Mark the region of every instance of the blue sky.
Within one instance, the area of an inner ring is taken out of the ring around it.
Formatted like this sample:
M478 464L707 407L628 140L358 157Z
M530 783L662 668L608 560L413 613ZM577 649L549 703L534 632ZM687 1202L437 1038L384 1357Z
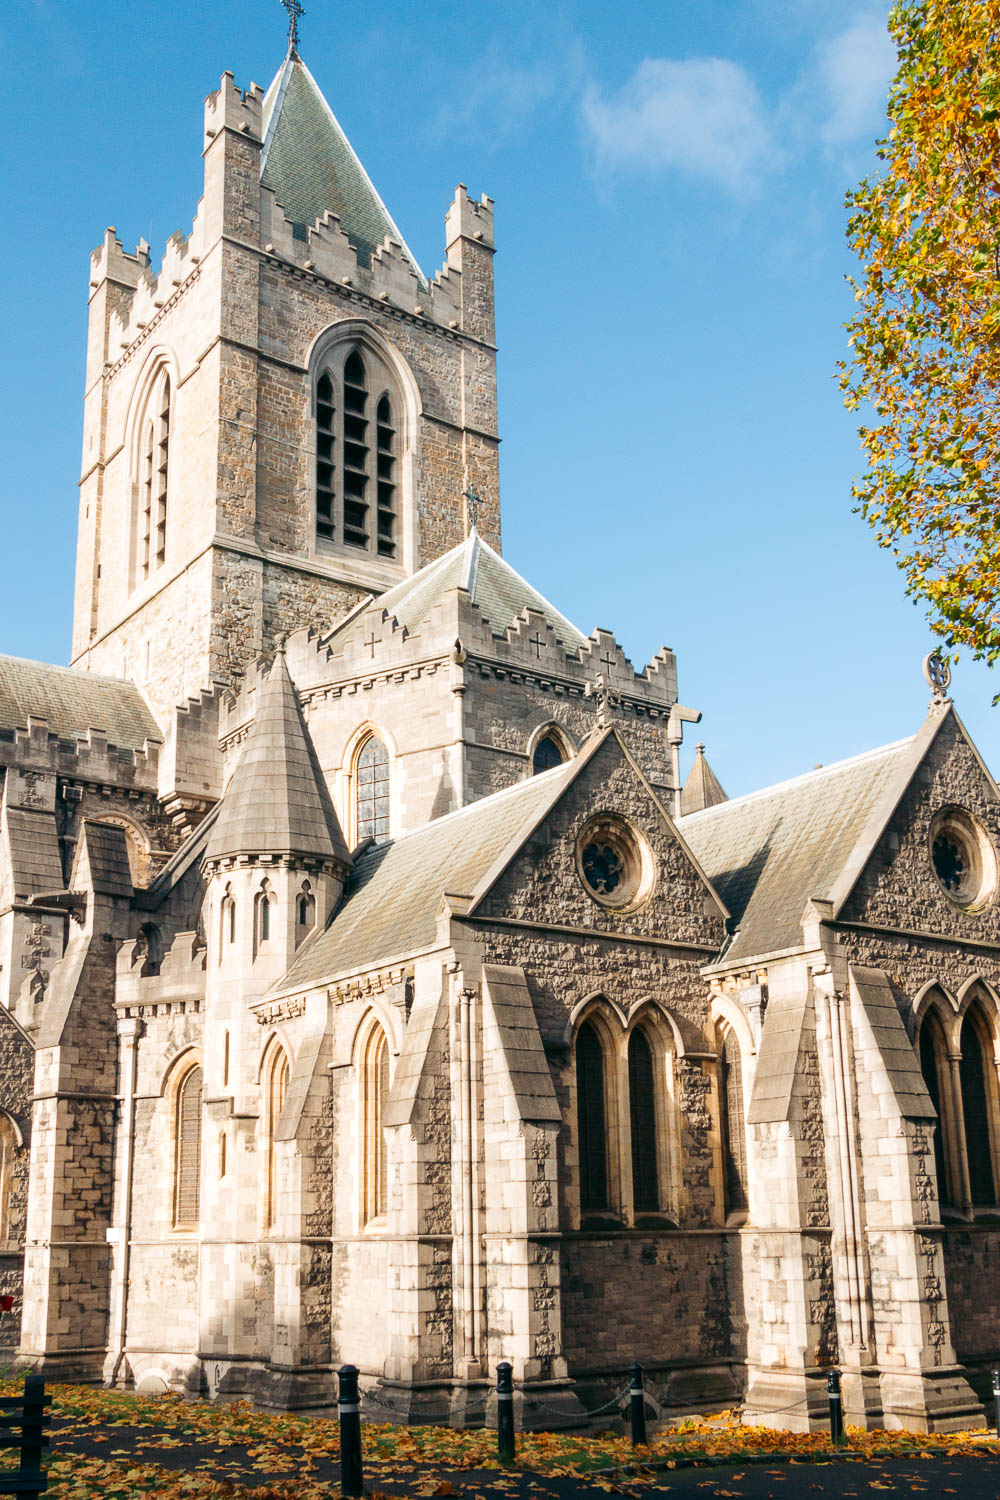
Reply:
M843 410L834 375L851 309L842 195L872 165L892 63L883 6L858 0L675 0L657 4L502 0L373 9L309 0L300 48L426 272L443 260L443 216L456 182L495 197L505 555L583 629L612 628L638 668L664 643L678 651L682 700L705 714L684 752L701 736L723 785L734 795L916 731L929 699L919 666L931 640L920 613L904 599L900 575L851 508L849 485L861 461L852 417ZM218 4L28 0L0 21L0 64L5 102L6 267L2 291L0 650L64 662L69 644L89 252L113 223L129 248L145 235L157 260L171 231L189 228L200 189L202 99L228 67L241 85L269 82L284 53L284 15L276 0ZM996 769L997 683L985 669L960 662L953 689L960 714Z

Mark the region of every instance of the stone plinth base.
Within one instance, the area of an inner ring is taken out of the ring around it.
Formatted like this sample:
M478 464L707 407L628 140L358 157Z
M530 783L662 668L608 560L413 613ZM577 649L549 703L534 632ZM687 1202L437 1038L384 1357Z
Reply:
M748 1372L748 1388L741 1421L746 1425L798 1432L820 1431L829 1428L829 1409L825 1372L781 1369L755 1369L751 1367Z
M30 1373L43 1375L47 1381L87 1384L103 1384L103 1369L107 1351L103 1347L99 1349L36 1352L22 1349L18 1351L15 1363L18 1371L25 1374Z
M977 1398L962 1367L956 1365L935 1370L915 1372L884 1370L880 1376L885 1429L921 1432L953 1432L983 1425L985 1418L983 1405Z

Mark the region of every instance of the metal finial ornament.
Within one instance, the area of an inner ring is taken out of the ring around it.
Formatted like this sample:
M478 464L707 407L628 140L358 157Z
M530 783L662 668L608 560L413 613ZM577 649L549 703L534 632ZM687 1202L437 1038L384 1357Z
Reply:
M470 531L477 528L477 515L478 509L482 502L480 497L471 483L468 490L461 493L467 502L468 527Z
M923 674L927 684L931 687L933 695L932 703L940 703L946 700L951 680L951 667L936 648L923 659Z
M298 23L299 17L305 14L305 9L300 0L280 0L281 5L286 11L289 17L288 28L288 35L289 51L293 53L297 52L299 36L298 31Z

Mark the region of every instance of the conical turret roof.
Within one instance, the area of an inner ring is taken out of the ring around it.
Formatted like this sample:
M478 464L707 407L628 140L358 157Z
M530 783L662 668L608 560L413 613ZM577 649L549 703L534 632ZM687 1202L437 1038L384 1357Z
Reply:
M338 861L348 866L351 861L282 651L278 653L269 674L259 687L254 718L248 738L210 834L205 857L209 861L241 855L288 855Z
M422 284L425 280L418 265L308 68L292 49L266 93L263 108L264 141L261 164L261 184L273 190L297 237L305 240L307 229L328 211L334 213L365 263L387 237L399 244Z
M681 793L681 815L702 811L728 801L728 797L706 759L704 744L700 743L696 746L695 760Z

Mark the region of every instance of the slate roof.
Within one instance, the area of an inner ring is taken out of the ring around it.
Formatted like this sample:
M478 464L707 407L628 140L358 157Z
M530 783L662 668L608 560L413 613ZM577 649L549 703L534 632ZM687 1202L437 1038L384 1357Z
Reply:
M243 751L209 834L205 858L216 859L242 854L294 854L351 863L336 815L282 652L277 653L270 673L259 688L254 720Z
M346 886L344 902L328 927L305 946L274 991L285 993L424 950L433 944L445 892L471 897L504 850L533 826L582 767L579 758L438 819L391 842L375 846L359 856Z
M90 727L105 732L109 743L121 750L141 751L146 741L161 743L164 736L135 683L57 666L0 655L0 731L27 730L28 714L47 720L49 732L64 740L85 738Z
M572 654L587 643L587 638L508 564L473 528L465 541L380 597L375 602L415 635L433 607L449 590L460 587L467 589L473 602L489 623L495 635L500 636L525 608L539 611L552 627L558 641Z
M731 913L736 933L724 956L726 960L750 958L798 946L802 941L801 918L810 897L828 898L879 803L897 786L900 794L913 766L914 737L877 749L780 784L680 818L677 826Z
M334 213L365 264L387 237L398 243L423 284L423 274L305 63L293 52L289 54L265 95L263 107L264 142L261 166L261 184L273 190L298 239L306 239L306 230L328 211Z
M700 743L696 746L696 756L681 793L681 815L699 811L718 805L728 800L727 795L711 768L704 753L704 744Z

